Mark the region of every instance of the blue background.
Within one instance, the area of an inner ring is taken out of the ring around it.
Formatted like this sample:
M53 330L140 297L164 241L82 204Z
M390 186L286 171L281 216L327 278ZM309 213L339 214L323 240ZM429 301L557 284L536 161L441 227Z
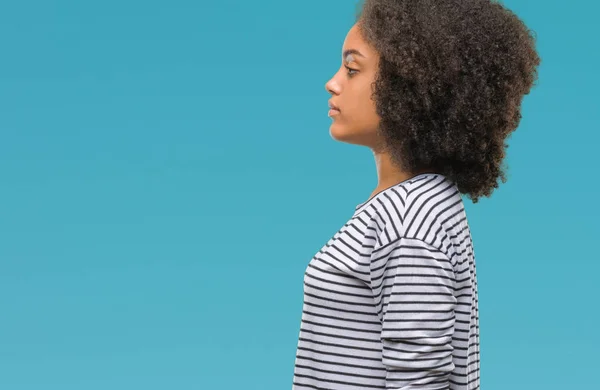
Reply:
M330 138L325 83L340 66L342 43L354 17L356 1L113 1L96 2L70 1L4 1L0 14L0 390L185 389L290 389L301 314L303 273L310 258L340 228L377 185L374 159L368 148L340 143ZM508 141L508 182L475 205L465 198L477 256L480 294L481 378L484 389L586 389L597 385L598 317L598 153L600 114L598 99L600 59L595 1L510 1L505 2L536 32L541 62L538 85L524 98L522 124Z

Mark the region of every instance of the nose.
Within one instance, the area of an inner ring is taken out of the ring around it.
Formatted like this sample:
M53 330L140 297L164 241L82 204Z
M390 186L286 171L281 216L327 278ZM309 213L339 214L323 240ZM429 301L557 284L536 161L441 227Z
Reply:
M338 94L339 92L339 87L335 81L335 77L332 78L326 82L325 87L326 91L330 93L331 94Z

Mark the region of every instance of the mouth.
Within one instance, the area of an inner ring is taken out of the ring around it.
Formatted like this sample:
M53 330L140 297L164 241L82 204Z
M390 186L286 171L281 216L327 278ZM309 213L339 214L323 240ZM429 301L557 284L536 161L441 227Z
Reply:
M330 109L331 110L335 110L339 112L340 110L339 108L330 101L329 100L328 105Z
M328 116L331 117L335 115L339 114L340 111L336 109L330 109L328 112Z

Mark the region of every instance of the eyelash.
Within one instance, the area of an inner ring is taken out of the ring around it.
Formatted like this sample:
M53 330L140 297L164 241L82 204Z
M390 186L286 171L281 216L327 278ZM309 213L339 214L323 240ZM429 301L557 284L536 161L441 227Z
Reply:
M353 69L347 66L344 67L349 71L347 73L349 77L351 77L355 75L356 73L351 74L350 71L354 71L357 72L357 70L355 69Z

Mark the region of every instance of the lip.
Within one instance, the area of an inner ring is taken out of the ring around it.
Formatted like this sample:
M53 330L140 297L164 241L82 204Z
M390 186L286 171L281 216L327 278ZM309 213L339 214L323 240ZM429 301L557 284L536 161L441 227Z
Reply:
M331 110L335 110L339 112L341 110L334 104L333 104L331 100L328 101L328 105L330 109Z

